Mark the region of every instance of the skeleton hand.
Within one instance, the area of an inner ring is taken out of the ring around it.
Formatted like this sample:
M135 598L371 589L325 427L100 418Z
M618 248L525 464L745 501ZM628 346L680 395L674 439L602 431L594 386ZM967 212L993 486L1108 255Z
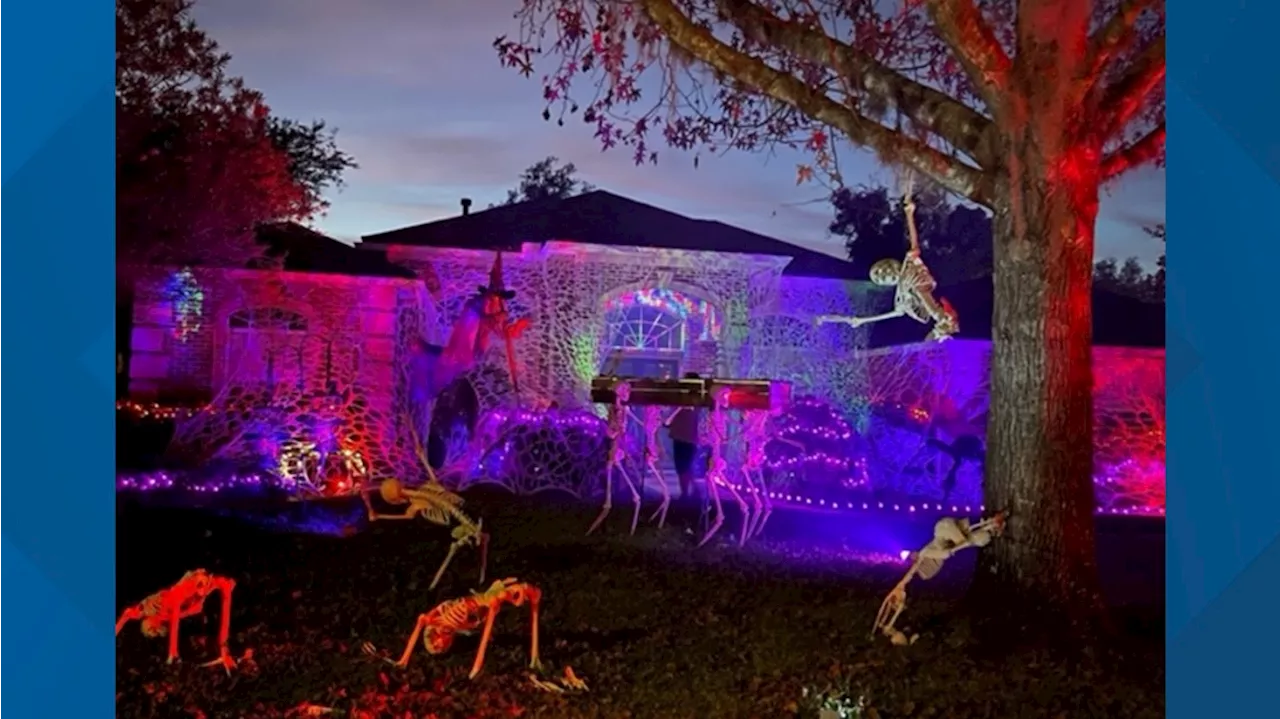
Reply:
M224 668L228 675L230 675L232 669L236 668L236 663L233 657L229 654L225 654L218 659L217 659L201 664L200 667L207 667L220 666Z

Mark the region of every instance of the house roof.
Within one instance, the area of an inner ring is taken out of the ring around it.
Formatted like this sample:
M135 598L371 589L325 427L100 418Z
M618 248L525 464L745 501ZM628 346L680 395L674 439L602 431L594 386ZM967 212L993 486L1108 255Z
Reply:
M1114 346L1156 348L1165 346L1165 305L1145 302L1096 288L1093 292L1093 345L1098 346ZM988 276L938 289L936 295L947 299L959 314L961 330L956 336L967 339L991 340L994 297L992 278ZM927 327L909 320L902 319L873 324L869 342L870 346L887 346L921 341L928 331ZM886 307L892 299L883 299Z
M515 251L525 242L574 241L589 244L793 257L783 273L792 276L844 279L865 279L865 271L848 261L716 221L694 219L601 190L596 190L568 198L533 201L496 207L432 222L365 236L364 242L385 245Z
M292 271L372 277L388 277L414 279L416 275L409 269L388 261L384 252L371 251L352 246L294 222L281 222L261 226L257 233L257 242L267 246L266 257L274 259L284 258L283 270Z

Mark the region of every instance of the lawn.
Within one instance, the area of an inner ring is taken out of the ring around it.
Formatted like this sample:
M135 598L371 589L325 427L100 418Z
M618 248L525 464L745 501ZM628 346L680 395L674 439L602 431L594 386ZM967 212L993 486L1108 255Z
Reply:
M122 717L305 717L304 706L334 708L333 717L508 717L767 718L817 715L811 693L831 688L865 699L867 717L1050 717L1163 717L1162 575L1158 531L1117 528L1103 534L1101 557L1112 596L1124 602L1124 635L1088 660L1047 647L994 656L974 643L950 611L972 561L958 561L932 582L914 586L904 621L923 633L917 645L901 648L867 636L879 602L904 568L833 545L828 536L819 550L805 531L834 519L798 514L779 516L770 530L780 539L758 545L692 547L691 514L675 515L675 528L642 527L635 537L627 537L625 503L598 535L583 537L592 508L553 506L503 496L472 498L493 534L489 578L518 577L543 589L542 657L550 675L569 665L591 686L586 694L556 695L536 691L527 680L528 609L503 609L483 672L474 682L466 679L478 638L462 636L445 655L430 656L419 648L407 669L397 669L362 649L369 642L380 654L400 654L417 615L474 587L478 564L473 550L462 552L435 593L426 589L447 548L447 532L422 522L382 522L346 537L270 532L206 513L121 505L118 519L119 605L133 603L197 566L236 579L231 651L244 659L232 676L197 664L213 657L218 608L211 600L204 616L183 621L182 664L164 665L165 641L145 639L134 623L117 639L117 714Z

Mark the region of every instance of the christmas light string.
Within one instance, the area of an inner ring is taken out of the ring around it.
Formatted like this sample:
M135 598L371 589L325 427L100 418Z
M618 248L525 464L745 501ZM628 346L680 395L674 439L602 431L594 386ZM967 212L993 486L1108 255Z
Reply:
M489 412L479 424L476 435L486 449L468 463L472 474L499 481L513 472L544 477L552 470L551 457L516 459L529 451L544 452L548 447L533 448L539 437L580 438L566 443L564 452L571 446L584 462L603 448L604 422L589 412L562 410L504 410ZM1163 489L1147 477L1163 477L1163 461L1130 459L1108 468L1093 480L1099 492L1098 514L1126 516L1164 516ZM172 490L215 493L237 488L277 488L291 492L300 490L298 466L316 450L313 446L300 447L298 455L283 463L289 468L277 475L247 474L191 483L175 482L170 474L162 473L120 478L117 486L120 491ZM818 476L819 482L840 490L865 491L870 485L865 457L810 450L798 456L772 456L767 467L774 472L775 484L792 484L778 477ZM953 513L983 512L981 503L914 500L885 501L819 496L818 492L789 489L770 490L768 497L778 503L818 510ZM777 437L794 441L804 437L831 441L835 450L856 435L842 419L828 428L818 425L803 428L787 425L778 430ZM184 409L125 402L117 406L123 411L150 419L176 418L203 408ZM339 449L338 454L354 475L366 464L364 458ZM1137 499L1124 504L1126 493L1139 495ZM753 491L734 485L740 491Z

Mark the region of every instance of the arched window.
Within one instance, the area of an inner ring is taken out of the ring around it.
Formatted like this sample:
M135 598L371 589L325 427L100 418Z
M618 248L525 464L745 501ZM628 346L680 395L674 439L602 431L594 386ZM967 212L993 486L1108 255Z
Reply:
M656 307L635 305L612 310L606 316L606 345L612 349L669 352L683 352L685 345L685 322L680 316Z

